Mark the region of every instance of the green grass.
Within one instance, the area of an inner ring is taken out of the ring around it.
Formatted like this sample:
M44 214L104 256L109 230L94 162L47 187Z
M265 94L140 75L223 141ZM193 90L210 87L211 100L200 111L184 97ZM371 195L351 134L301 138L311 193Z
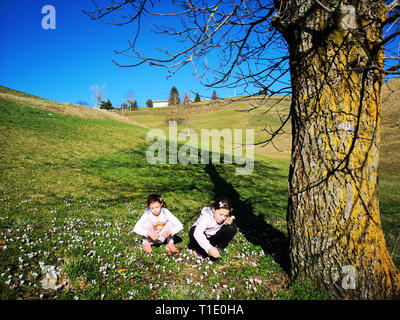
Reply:
M272 260L277 253L265 237L265 232L271 231L269 240L282 245L285 241L284 219L286 202L285 178L287 165L276 161L256 162L254 173L247 179L235 175L235 165L148 165L145 153L150 142L146 141L146 129L128 124L109 120L86 119L33 108L2 99L0 106L1 149L0 198L0 299L235 299L273 299L288 285L288 279L281 266ZM189 228L197 218L200 210L218 194L230 195L241 210L236 213L240 231L230 246L227 259L218 262L200 261L194 253L187 249ZM143 253L139 236L132 233L133 226L142 214L146 197L153 192L162 193L170 210L181 220L185 227L181 234L182 242L178 243L179 255L167 256L164 247L155 248L151 255ZM55 266L57 275L57 290L43 290L41 282L44 276L40 264ZM253 230L260 230L260 234L254 234ZM254 279L248 280L250 272Z
M268 158L261 154L257 155L253 173L248 176L235 175L236 165L212 164L186 165L182 164L148 165L146 151L151 142L145 140L148 129L108 119L89 119L32 107L28 100L0 99L0 299L325 299L330 297L305 283L290 283L285 270L287 263L286 219L288 159L284 157ZM196 220L202 207L208 204L216 195L226 195L233 199L239 232L227 249L227 256L219 261L201 260L187 248L189 228ZM163 246L155 247L151 255L143 253L140 237L132 233L133 226L143 213L146 199L149 193L161 193L169 208L185 226L180 235L182 241L176 245L181 251L173 256L167 255ZM384 187L380 193L382 218L389 249L394 248L392 254L397 264L400 250L396 245L398 230L399 204L397 196L393 196L393 188L399 188L399 181L384 173L380 182ZM40 264L55 266L57 275L57 290L43 290L41 282L44 276ZM210 113L199 119L197 130L208 121L209 125L218 125L217 116ZM231 127L236 113L232 113L215 128ZM263 123L254 115L245 120L257 127Z
M379 197L382 226L384 231L388 249L397 267L400 268L400 191L400 160L400 110L398 107L398 102L400 98L400 78L396 78L383 86L382 95L382 104L381 113L382 125L381 152L379 172Z
M280 118L287 114L290 103L289 101L283 101L275 106L276 100L266 102L261 98L230 98L218 104L214 105L209 102L202 102L193 104L192 114L189 121L189 126L200 136L201 129L230 129L232 133L234 129L254 129L254 142L261 142L270 136L264 129L265 126L267 130L278 129L281 124ZM134 111L124 111L124 113L130 120L138 122L145 125L150 128L155 128L162 129L168 135L168 108L155 108L153 109L141 109ZM274 159L282 161L289 161L290 153L290 143L291 139L290 134L285 134L276 136L274 142L279 151L271 144L265 147L257 146L254 151L257 159L265 158ZM187 125L183 115L178 120L178 132L185 129ZM250 112L246 112L252 106L258 106L258 108ZM286 132L290 132L290 122L284 128Z

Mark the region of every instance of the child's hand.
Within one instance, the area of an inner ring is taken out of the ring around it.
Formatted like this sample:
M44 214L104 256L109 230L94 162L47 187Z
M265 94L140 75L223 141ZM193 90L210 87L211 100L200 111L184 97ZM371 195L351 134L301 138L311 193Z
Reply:
M148 235L153 241L157 240L159 236L157 233L153 232L149 232Z
M231 225L232 224L234 219L231 217L227 217L224 223L228 225Z
M166 231L162 234L164 238L168 238L171 234L171 232L172 231L168 230Z
M213 247L211 247L208 251L209 255L210 255L215 258L219 258L221 257L220 254L219 250L217 248Z

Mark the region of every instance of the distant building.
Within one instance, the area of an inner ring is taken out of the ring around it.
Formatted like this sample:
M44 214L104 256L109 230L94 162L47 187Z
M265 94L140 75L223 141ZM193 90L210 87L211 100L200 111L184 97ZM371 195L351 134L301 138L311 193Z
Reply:
M162 107L168 107L168 100L153 100L153 108Z

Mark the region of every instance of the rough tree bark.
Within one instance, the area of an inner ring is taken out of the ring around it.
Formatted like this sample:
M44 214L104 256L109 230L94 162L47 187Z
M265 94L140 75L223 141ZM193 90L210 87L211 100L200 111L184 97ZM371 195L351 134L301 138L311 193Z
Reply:
M289 44L292 87L292 151L289 178L289 202L287 218L291 249L290 255L293 279L306 280L319 287L324 287L338 298L365 299L386 299L400 296L400 277L387 249L381 226L378 199L378 168L380 133L380 91L384 76L377 70L383 67L383 49L378 45L382 38L382 22L386 17L385 4L379 1L299 1L279 1L280 12L274 17L274 22Z

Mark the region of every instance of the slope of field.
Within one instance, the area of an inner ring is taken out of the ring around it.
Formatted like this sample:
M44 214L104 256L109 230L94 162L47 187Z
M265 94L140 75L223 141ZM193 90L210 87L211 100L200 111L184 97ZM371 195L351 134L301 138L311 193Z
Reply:
M147 129L116 120L78 117L51 111L37 107L38 101L13 99L9 97L0 97L0 299L261 299L326 298L321 292L299 283L290 286L285 272L287 249L285 220L287 167L276 161L257 161L252 175L245 178L235 175L235 165L213 164L185 165L181 164L149 165L145 153L150 143L146 138ZM202 261L191 251L187 249L189 228L197 218L202 207L208 204L216 195L228 195L234 203L236 220L240 231L228 249L226 257L218 262ZM181 252L174 256L167 256L164 246L156 247L151 255L143 253L140 237L132 233L133 226L142 214L147 196L154 192L162 194L169 208L184 224L180 242L176 244ZM56 279L49 288L45 269L46 265L53 268Z
M253 174L246 176L235 175L236 164L200 164L196 165L166 164L149 165L145 154L152 142L146 140L147 128L160 128L168 132L163 109L133 111L125 121L105 111L61 104L0 87L0 299L278 299L326 299L325 293L302 283L290 283L285 271L287 267L287 239L286 222L288 155L275 151L257 153ZM392 82L393 93L388 98L384 87L382 113L382 151L380 173L380 199L383 225L389 249L397 265L400 265L399 223L400 219L399 178L399 132L397 107L399 82ZM202 208L218 195L228 195L234 202L236 221L240 231L229 246L226 257L218 262L200 261L194 253L187 249L188 240L187 233ZM177 243L180 253L174 256L166 255L163 246L154 248L152 255L145 254L141 248L141 239L132 233L132 228L143 212L146 196L154 192L162 194L169 208L184 224L181 241ZM257 139L262 139L265 118L276 128L279 124L279 115L286 114L289 101L284 101L275 112L264 114L268 106L261 107L249 113L234 111L247 109L255 102L244 99L225 105L211 105L195 109L190 125L195 131L203 128L232 129L249 126L255 129ZM54 266L57 277L54 289L45 289L42 284L46 276L43 265ZM185 121L180 121L179 130L186 127ZM288 146L290 142L282 140L282 146ZM131 125L135 120L143 126Z
M400 190L400 77L383 85L381 95L381 128L382 132L379 180L379 194L382 223L389 249L397 264L400 265L400 192L393 192ZM192 114L189 121L189 127L198 132L204 128L221 130L227 128L232 131L236 128L253 128L255 132L255 142L262 141L271 137L264 131L264 127L275 129L280 126L281 121L288 112L290 101L284 100L273 100L263 104L262 98L230 98L213 104L209 102L194 103ZM275 136L274 145L270 144L264 147L256 146L255 151L256 159L277 159L284 165L288 164L290 155L291 141L290 134ZM128 117L146 125L151 128L161 128L168 133L168 128L166 122L169 112L168 108L160 108L156 109L147 109L129 112ZM186 128L186 121L182 118L179 123L178 130ZM290 122L283 127L286 132L290 133ZM258 107L250 112L242 111L249 110Z
M14 104L21 104L44 110L51 112L55 112L66 115L70 115L84 118L99 119L106 119L115 120L140 126L145 126L114 113L104 110L66 103L61 103L44 99L36 96L25 93L12 89L10 89L0 85L0 97L2 100L11 102Z
M185 120L184 111L180 112L178 123L178 132L187 128L187 126L195 131L199 137L202 129L218 129L216 130L229 129L232 133L236 129L254 129L254 143L260 143L271 137L270 132L280 127L282 123L280 119L285 119L289 110L290 101L277 98L266 102L262 97L246 98L248 97L238 97L224 100L218 100L215 104L209 101L192 104L191 115L188 122ZM290 131L290 122L283 127L286 134L281 134L275 137L274 144L262 144L252 147L256 156L271 158L279 160L288 161L290 154L290 144L291 140ZM124 112L129 119L143 124L151 128L163 129L168 135L168 126L167 121L170 111L170 107L166 108L142 109L135 111ZM245 143L244 138L243 134L243 143Z
M381 96L382 101L381 110L381 127L382 131L381 144L381 152L379 178L379 196L382 224L385 232L385 236L388 243L388 247L398 266L400 266L400 166L400 78L397 78L384 84L382 89Z

